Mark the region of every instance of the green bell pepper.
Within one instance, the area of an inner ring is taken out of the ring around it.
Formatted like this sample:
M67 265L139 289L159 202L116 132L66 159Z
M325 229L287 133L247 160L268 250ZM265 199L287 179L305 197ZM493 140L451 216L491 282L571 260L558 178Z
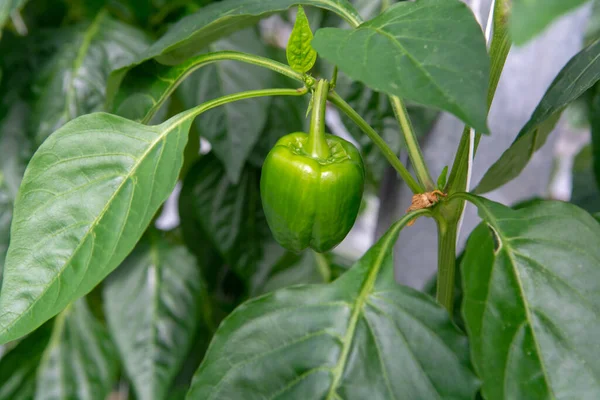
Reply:
M364 186L364 166L359 151L349 142L338 137L324 133L324 111L328 85L326 81L320 81L315 89L313 114L310 133L292 133L281 138L267 156L262 169L260 187L263 207L268 224L276 240L285 248L297 252L309 247L318 252L328 251L340 243L347 235L355 222L361 203Z

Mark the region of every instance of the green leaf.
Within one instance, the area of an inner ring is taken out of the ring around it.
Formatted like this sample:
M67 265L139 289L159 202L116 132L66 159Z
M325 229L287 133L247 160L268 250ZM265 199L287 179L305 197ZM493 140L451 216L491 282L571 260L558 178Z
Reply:
M52 322L49 322L38 329L20 342L0 359L0 400L29 400L34 398L36 373L44 351L49 341L52 329Z
M59 312L74 300L86 294L120 264L133 248L159 207L173 190L182 164L182 156L192 118L179 115L158 126L145 126L113 115L97 113L80 117L68 123L50 136L37 151L28 166L15 203L11 242L7 255L0 298L0 344L25 335Z
M487 115L486 101L490 66L484 38L480 27L469 8L460 0L421 0L414 2L404 2L394 5L378 16L353 30L344 30L336 28L318 29L312 44L320 56L335 64L352 78L362 82L376 90L451 112L480 132L488 132L486 121Z
M10 226L12 218L12 211L13 203L8 194L4 182L4 176L0 170L0 283L2 279L2 271L3 271L6 254L8 248L10 236Z
M31 156L31 143L26 134L26 127L27 119L30 115L29 107L20 99L8 99L13 102L8 108L7 113L0 121L0 149L2 149L2 156L0 160L0 283L2 279L2 274L10 237L10 226L15 198L24 173L27 161Z
M305 399L352 399L398 398L428 399L437 398L473 399L479 383L470 369L467 340L449 319L448 314L427 295L394 283L391 251L400 229L411 219L406 217L398 223L348 272L331 284L297 286L276 291L244 303L222 322L194 379L187 399L262 399L266 398Z
M0 282L2 278L2 272L9 241L13 204L27 163L32 154L32 149L27 130L31 114L28 97L33 71L37 66L41 47L45 44L45 40L36 35L32 35L24 38L8 35L0 44L0 54L7 54L0 58L0 69L4 70L4 80L0 81L0 147L2 155L0 157Z
M154 59L161 63L172 65L179 64L209 44L218 39L229 35L234 32L256 24L261 19L278 12L284 11L295 5L308 5L322 8L334 12L357 25L361 22L361 18L348 1L344 0L226 0L220 2L216 2L200 9L197 13L187 16L176 23L157 41L151 46L132 63L113 72L108 85L108 98L117 91L121 81L130 69L147 61Z
M227 174L232 182L238 182L244 165L266 124L270 100L266 98L258 98L224 105L201 116L197 125L200 135L210 142L215 153L225 166ZM256 89L261 89L272 86L273 74L266 69L233 61L226 61L210 65L195 72L185 80L179 88L179 94L185 107L189 108L223 95ZM254 28L235 33L231 37L216 42L209 46L209 51L237 50L266 56L266 48Z
M204 290L199 268L193 255L184 246L172 244L154 232L139 243L134 251L123 263L105 282L103 295L105 307L105 313L110 331L117 345L126 370L136 392L138 398L150 400L155 399L164 399L192 344L200 318L199 311Z
M285 250L275 242L265 245L264 256L267 259L263 259L257 273L252 278L252 286L251 295L255 296L293 285L317 283L327 283L330 281L331 269L328 261L324 255L307 250L299 254L295 254Z
M439 176L437 182L437 189L442 190L445 188L447 181L448 166L445 166Z
M75 117L97 111L102 111L104 107L106 82L111 71L131 62L148 44L145 33L111 18L104 12L100 12L91 24L74 28L62 36L64 43L39 74L34 88L35 96L33 117L31 127L37 144L41 143L54 131Z
M30 115L29 107L22 100L18 99L8 108L7 113L0 121L0 149L2 149L2 156L0 160L0 283L10 237L10 227L14 202L27 162L31 155L31 143L26 134L25 126Z
M251 277L256 270L257 264L262 257L262 243L270 235L262 209L259 188L259 181L260 171L256 168L248 166L243 171L237 184L232 183L226 174L223 166L212 152L200 159L191 169L185 181L182 191L191 192L195 200L193 205L195 221L214 247L218 249L221 255L229 266L242 278L247 279Z
M103 400L107 398L118 378L118 358L116 350L105 328L91 313L85 299L80 299L63 311L55 320L49 344L45 350L39 365L37 373L35 400L56 399Z
M3 0L0 4L0 39L2 36L2 30L13 14L19 13L24 6L28 0Z
M594 176L595 176L596 188L600 188L600 85L596 84L594 88L589 90L590 96L584 96L588 101L587 108L591 132L592 150L592 165L590 169L593 170ZM599 14L600 12L600 3L598 3Z
M312 48L311 43L313 36L310 25L302 6L298 6L298 9L295 23L286 47L286 55L288 63L294 70L304 73L308 72L315 64L317 57L316 51Z
M522 45L543 31L553 21L562 15L586 2L588 0L512 0L512 5L511 16L509 26L512 39L515 44Z
M593 146L585 146L574 159L572 171L572 192L570 202L582 208L591 213L600 212L600 191L596 182L593 169L594 155L592 150Z
M575 206L563 202L538 201L516 211L497 203L472 195L463 196L475 204L488 227L481 225L470 237L462 266L464 294L463 311L471 342L474 363L483 382L483 394L486 399L600 399L600 348L596 345L600 324L600 224L587 213Z
M195 209L196 197L193 186L187 182L203 179L201 176L194 178L191 177L201 171L193 168L194 163L185 177L179 196L179 201L178 208L180 220L180 230L183 241L187 247L197 258L199 267L202 269L202 275L206 281L208 290L212 292L215 291L221 278L221 273L225 264L219 252L196 221L196 213Z
M491 167L486 173L474 191L479 194L488 192L502 186L518 176L523 170L534 153L543 146L559 119L563 110L572 102L581 96L600 79L600 39L584 49L570 60L553 81L529 120L521 130L513 143Z

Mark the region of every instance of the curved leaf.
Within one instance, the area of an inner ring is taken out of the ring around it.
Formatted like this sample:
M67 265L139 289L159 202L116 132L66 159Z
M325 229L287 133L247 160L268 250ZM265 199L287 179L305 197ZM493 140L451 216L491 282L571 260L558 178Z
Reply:
M259 169L251 167L245 168L237 184L232 183L226 175L224 167L211 152L200 159L191 169L184 183L183 191L192 192L194 200L194 218L204 233L234 271L244 278L248 278L252 276L262 255L262 242L269 237L269 231L262 209L259 190Z
M23 340L5 354L0 360L0 400L28 400L32 399L35 392L35 382L37 369L45 349L49 342L52 329L52 321L41 327Z
M360 24L361 18L348 1L344 0L226 0L211 4L201 9L196 13L182 19L171 27L162 37L151 46L132 63L113 72L110 77L107 92L109 98L117 91L121 81L130 69L145 62L156 58L160 63L174 65L184 61L215 40L227 36L236 31L256 24L259 20L272 14L286 10L295 5L304 5L318 7L332 11L351 21L356 25Z
M353 30L344 30L337 28L318 29L312 44L320 56L335 64L351 77L379 91L411 100L415 102L449 111L480 132L488 132L486 121L487 115L486 103L490 66L484 38L480 27L469 8L459 0L419 0L415 2L404 2L394 5L378 16Z
M549 87L530 119L522 129L513 143L491 167L485 174L473 192L480 194L488 192L501 186L515 178L523 171L533 154L544 145L548 136L552 132L564 109L591 87L600 79L600 39L587 47L572 58L560 72Z
M104 106L106 82L111 71L131 62L142 51L148 46L148 40L143 32L109 17L105 12L100 12L89 26L73 28L66 36L65 41L41 72L34 86L35 97L33 117L31 125L37 145L46 139L48 135L75 117L97 111L102 111Z
M511 37L515 44L522 45L540 33L553 21L562 15L586 2L588 0L512 0L512 5L511 16L509 25L510 29Z
M225 166L228 177L233 183L237 183L245 163L265 126L269 110L270 98L260 98L225 105L204 114L196 127L201 135L210 142L215 153ZM185 107L190 108L220 96L249 90L266 88L273 85L273 72L260 67L252 66L234 61L225 61L217 64L213 64L196 71L183 82L178 92ZM251 29L238 32L228 38L215 42L209 46L209 51L238 50L260 55L267 55L266 48L255 30Z
M174 378L184 361L191 346L200 318L199 310L204 289L200 272L193 255L180 245L173 245L155 233L139 243L134 251L123 263L105 282L103 295L108 326L120 352L122 360L139 399L165 399Z
M331 284L300 286L280 290L244 303L222 322L194 379L187 398L191 400L284 398L289 399L383 399L404 398L425 399L438 398L473 399L479 383L469 368L467 340L451 322L446 312L427 295L394 283L391 250L401 228L411 219L410 215L399 222L348 272Z
M0 298L0 344L17 338L31 331L59 312L74 300L84 295L121 263L134 246L158 209L174 188L182 162L182 155L192 119L177 116L159 126L145 126L113 115L98 113L80 117L66 124L47 139L37 151L28 166L15 203L10 246L7 255Z
M35 400L56 399L100 400L105 400L111 391L118 378L118 360L116 351L104 326L93 316L88 307L85 299L81 299L71 305L56 318L49 344L45 350L38 368L36 382Z
M474 363L483 381L483 394L486 399L600 399L600 349L597 345L600 326L600 224L584 211L568 203L539 201L516 211L497 203L476 196L466 195L466 199L478 206L480 215L491 229L481 225L469 239L462 267L464 294L463 311L471 342Z

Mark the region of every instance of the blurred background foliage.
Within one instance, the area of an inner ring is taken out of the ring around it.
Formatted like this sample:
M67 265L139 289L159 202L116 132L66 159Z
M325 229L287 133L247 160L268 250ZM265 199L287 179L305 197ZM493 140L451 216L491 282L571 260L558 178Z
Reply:
M73 398L74 393L87 393L89 399L182 398L219 322L243 300L286 286L303 283L330 282L346 270L373 241L380 194L389 191L388 164L375 146L348 120L332 110L328 115L329 130L358 144L367 166L367 194L361 218L346 242L329 254L317 254L309 250L297 255L284 250L272 239L265 222L259 196L260 166L271 147L284 134L307 129L307 98L282 97L239 102L208 112L194 123L179 186L132 255L98 288L20 342L0 348L0 399L46 398L51 393L59 393L59 398ZM7 0L0 7L0 29L5 24L0 41L0 277L10 233L12 206L28 160L48 135L74 117L105 110L106 82L111 71L133 60L174 23L212 2L205 0ZM294 87L288 81L271 72L233 62L223 62L200 69L186 79L153 120L156 124L187 108L225 94L262 87ZM586 132L572 166L572 202L592 212L600 212L600 85L591 89L568 111L573 129ZM339 75L337 90L382 136L394 151L402 156L404 142L387 97ZM265 19L259 25L220 40L202 51L233 49L284 60L284 47L292 25L293 11ZM438 117L437 111L409 103L408 108L419 137L425 142ZM152 338L140 338L141 348L130 343L137 333L165 328L174 339L170 348L159 348ZM313 30L325 26L343 26L341 19L318 9L306 8ZM391 1L377 0L352 1L365 20L379 13ZM597 40L600 35L600 3L596 2L586 42ZM316 76L331 76L331 67L319 61L312 74ZM160 361L146 359L154 352ZM53 379L58 375L66 377L64 381ZM148 313L148 303L156 306ZM155 286L149 276L161 283Z

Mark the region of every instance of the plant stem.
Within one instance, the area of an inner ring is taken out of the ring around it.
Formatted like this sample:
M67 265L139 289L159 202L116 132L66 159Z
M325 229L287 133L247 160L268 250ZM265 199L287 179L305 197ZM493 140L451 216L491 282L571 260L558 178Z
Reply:
M202 113L219 106L241 100L259 97L274 96L301 96L308 93L308 89L305 87L302 88L294 89L265 89L242 92L224 96L217 98L201 104L193 108L178 114L162 124L176 125L175 124L181 123L191 118L195 118Z
M315 263L318 271L322 277L325 284L331 282L331 268L327 259L324 254L311 251L315 259Z
M456 242L465 205L464 198L459 197L458 201L450 201L450 195L446 202L440 206L439 212L437 220L438 224L438 268L437 299L452 315L454 280L456 257ZM508 33L507 22L510 5L510 0L496 0L492 2L493 12L493 17L487 24L493 23L493 35L489 51L491 59L490 80L487 100L488 110L492 103L505 62L511 45ZM481 135L472 131L469 126L465 126L458 148L445 191L449 194L468 191L469 187L471 164Z
M497 0L491 4L494 7L493 18L488 24L493 23L493 34L489 52L491 61L490 72L490 81L487 99L488 111L491 106L505 62L511 47L511 43L509 35L507 22L510 9L510 0ZM447 188L448 193L460 192L468 190L467 183L469 164L472 160L469 158L471 143L471 127L465 126L456 154L454 162L449 176ZM481 135L479 132L474 134L473 152L472 156L474 157L478 146Z
M294 70L287 65L268 58L246 53L234 51L220 51L200 55L190 59L184 63L194 67L187 75L196 69L208 63L224 60L231 60L238 61L270 69L283 75L287 76L300 82L304 82L304 75Z
M337 64L334 68L330 84L330 90L336 89L335 88L337 84L338 70Z
M331 153L325 137L325 119L327 98L329 91L329 84L327 80L322 79L317 82L313 95L313 105L308 139L306 145L308 153L313 157L321 159L326 159L331 156Z
M419 184L412 176L393 151L369 124L346 102L335 92L329 92L329 100L350 118L379 148L385 157L396 170L409 187L413 193L423 193L424 189Z
M408 112L402 100L396 96L390 96L390 100L397 119L401 127L402 133L404 137L411 163L415 171L417 178L423 187L428 191L433 190L435 186L425 161L421 150L413 127L409 117Z
M264 57L233 51L222 51L209 53L199 55L188 60L179 67L186 69L185 72L178 77L161 95L156 101L154 105L141 122L145 124L149 122L160 108L164 102L176 89L182 81L199 68L220 61L238 61L266 68L298 81L307 84L310 88L312 78L308 79L302 74L295 71L285 64ZM110 104L106 107L110 110Z
M456 250L456 246L458 221L449 221L442 218L437 218L438 232L438 268L436 299L452 316L453 308L453 302L455 278Z

